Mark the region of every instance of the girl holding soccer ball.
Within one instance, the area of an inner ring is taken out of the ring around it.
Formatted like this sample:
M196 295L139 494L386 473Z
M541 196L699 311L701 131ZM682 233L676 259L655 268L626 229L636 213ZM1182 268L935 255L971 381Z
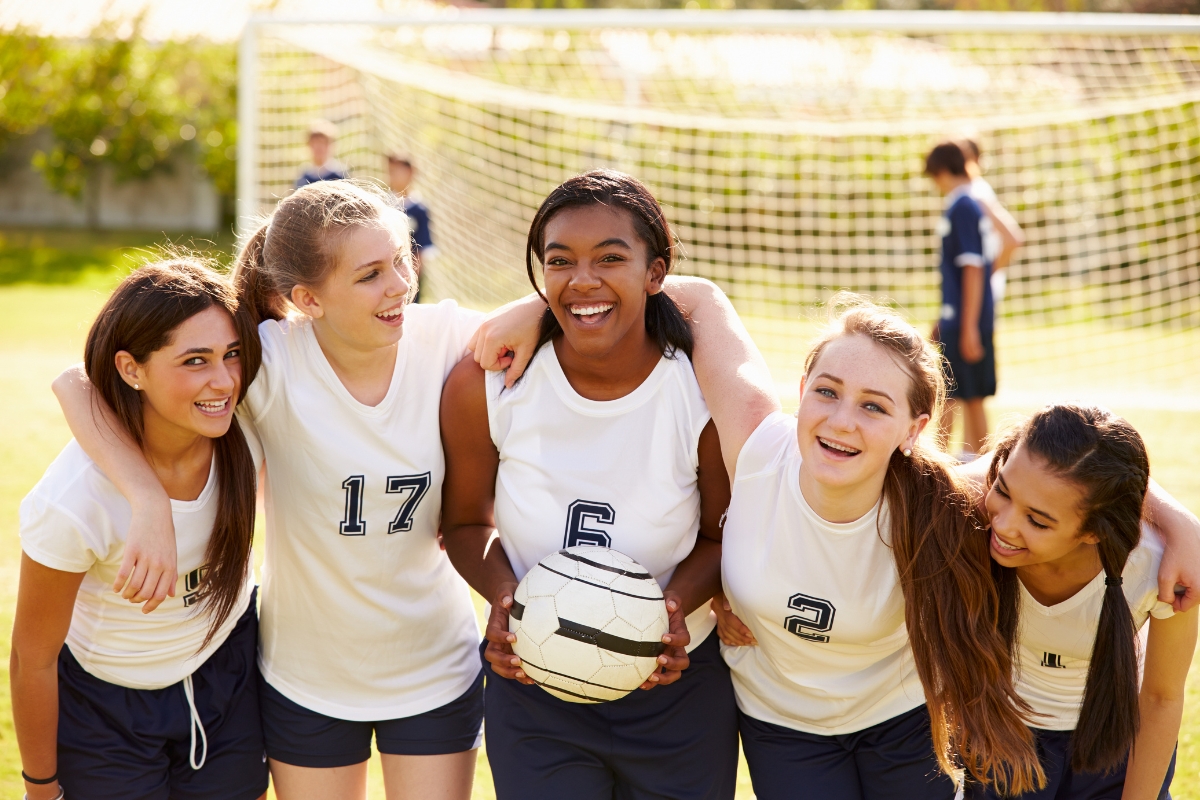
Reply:
M1016 639L1017 692L1035 713L1031 723L1047 778L1046 787L1020 796L1029 800L1168 799L1183 705L1185 682L1197 638L1197 610L1176 614L1172 606L1158 599L1157 575L1163 555L1162 543L1140 521L1149 481L1149 460L1140 436L1129 423L1102 409L1062 405L1045 408L1001 440L989 467L986 507L990 523L990 554L996 565L1006 631ZM1148 638L1139 690L1139 630L1148 623Z
M265 795L268 778L263 752L256 653L258 626L251 552L259 448L252 450L233 412L258 368L259 351L255 328L237 324L235 294L224 278L196 260L178 259L145 266L126 278L108 300L88 334L85 367L96 393L114 410L113 428L135 443L169 502L184 576L174 597L149 617L108 589L120 565L132 518L130 505L76 441L69 443L21 505L22 561L11 656L13 716L29 800L64 797L115 798L160 796L249 800Z
M498 798L732 798L737 766L736 707L707 602L719 588L720 518L728 503L729 485L717 434L692 367L693 333L680 308L662 291L676 245L658 202L637 179L614 171L595 171L569 179L549 194L532 221L527 246L527 270L535 288L534 259L542 264L547 304L537 354L518 383L509 389L502 374L486 374L468 358L450 375L443 398L442 428L447 460L443 528L448 555L469 583L494 604L486 633L488 753ZM508 619L518 581L546 555L581 543L613 547L645 567L662 585L671 623L657 670L638 691L599 706L567 702L533 685L513 651Z

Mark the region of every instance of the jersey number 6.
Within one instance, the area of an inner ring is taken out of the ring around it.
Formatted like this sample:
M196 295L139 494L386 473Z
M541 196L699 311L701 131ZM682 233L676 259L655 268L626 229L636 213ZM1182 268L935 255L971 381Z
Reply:
M388 528L388 534L411 531L413 517L418 506L430 487L431 479L430 472L420 474L399 476L388 476L386 480L386 493L403 495L400 507ZM348 478L341 484L345 492L345 511L343 520L339 523L339 531L342 535L353 536L361 536L366 534L366 523L363 517L363 505L365 486L365 475L355 475Z
M569 505L564 542L564 546L569 548L578 545L587 545L603 547L611 547L611 536L603 530L589 527L589 522L611 525L615 520L615 510L609 503L593 501L577 500Z

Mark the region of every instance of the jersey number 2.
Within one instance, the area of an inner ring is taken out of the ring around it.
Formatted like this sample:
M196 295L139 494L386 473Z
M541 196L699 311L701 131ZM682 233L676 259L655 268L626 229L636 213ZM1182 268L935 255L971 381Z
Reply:
M430 487L431 479L430 472L420 474L400 476L389 476L386 480L386 493L402 495L400 508L388 528L388 534L411 531L413 517L418 506ZM339 531L342 535L359 536L366 534L366 523L363 517L363 501L365 489L365 475L355 475L346 479L342 484L345 494L345 508L344 517L339 526Z
M802 594L795 594L789 598L788 607L798 614L785 618L785 626L788 631L799 637L812 642L827 643L831 639L826 633L832 629L835 612L833 604L826 600Z

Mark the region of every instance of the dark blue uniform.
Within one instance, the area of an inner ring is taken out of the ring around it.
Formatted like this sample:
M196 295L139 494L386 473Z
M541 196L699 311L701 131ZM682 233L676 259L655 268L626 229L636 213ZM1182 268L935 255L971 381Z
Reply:
M94 800L253 800L268 790L268 769L262 734L258 688L257 649L258 622L254 597L226 640L191 677L196 709L207 740L206 753L197 740L195 756L205 755L201 769L192 769L192 719L182 683L155 690L130 689L104 681L85 671L65 645L61 652L58 665L59 682L58 775L67 797Z
M327 180L341 180L349 177L347 169L339 162L331 160L320 167L309 165L295 182L295 189L314 183Z
M498 800L733 800L737 767L737 710L729 672L720 654L716 631L690 653L690 666L674 684L636 691L616 701L592 705L566 702L537 687L498 677L486 662L486 745Z
M968 400L994 395L996 391L996 374L993 342L994 304L990 281L991 265L985 261L981 229L984 213L978 203L968 195L965 186L956 197L952 194L941 224L944 231L940 266L942 303L939 326L939 336L946 362L950 398ZM980 336L984 351L983 360L970 365L961 355L959 345L963 304L963 273L965 269L982 269L983 296L979 319Z

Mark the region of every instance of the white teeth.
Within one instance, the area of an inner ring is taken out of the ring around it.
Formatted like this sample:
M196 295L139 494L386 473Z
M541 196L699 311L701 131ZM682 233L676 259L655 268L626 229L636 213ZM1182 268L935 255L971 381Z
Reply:
M1022 548L1010 545L1001 540L993 531L993 536L1000 550L1015 551L1021 550Z
M820 442L831 449L852 454L856 454L861 451L855 449L843 446L822 438L818 438Z
M403 307L399 307L394 309L389 310L376 315L376 316L381 318L388 319L398 316L403 313Z
M615 304L611 303L586 306L572 306L570 309L571 313L580 316L588 316L603 313L613 308Z
M226 406L228 402L227 400L217 402L213 401L201 401L196 403L201 409L212 412L222 411Z

